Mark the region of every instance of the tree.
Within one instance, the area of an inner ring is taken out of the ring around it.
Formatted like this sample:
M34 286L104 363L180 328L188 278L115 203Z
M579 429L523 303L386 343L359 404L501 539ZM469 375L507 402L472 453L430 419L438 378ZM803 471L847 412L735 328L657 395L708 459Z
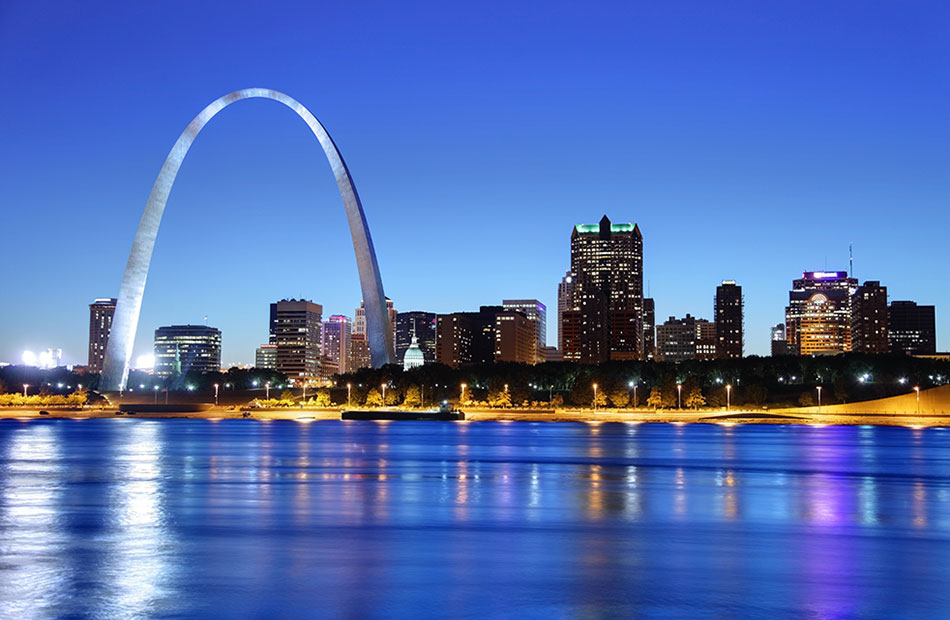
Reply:
M725 407L731 399L727 399L727 395L726 388L721 385L716 385L708 390L706 399L709 406L714 407Z
M630 401L630 394L626 385L622 383L617 383L609 391L608 395L611 405L616 408L621 408L627 406Z
M647 406L651 406L655 409L659 408L663 406L663 397L661 387L655 386L651 388L650 394L647 400Z
M594 407L601 407L606 406L608 401L606 393L602 390L596 390L592 401Z
M489 390L488 399L489 406L494 407L510 407L512 403L511 395L508 389L503 388L499 389L494 387Z
M563 397L559 394L554 394L550 402L550 406L555 409L563 407L564 403Z
M684 405L688 408L697 408L706 404L706 400L703 395L698 385L694 384L689 386L688 392L685 395Z
M317 407L329 407L331 404L331 400L329 390L325 389L321 389L317 391L314 405Z
M745 392L746 400L757 407L762 406L766 400L768 392L766 388L760 385L753 385L746 387Z
M799 406L806 407L815 406L816 402L815 394L809 390L800 394L798 400Z
M384 405L382 396L380 392L377 388L371 388L367 394L365 402L365 405L371 407L379 407Z
M407 407L421 407L421 391L418 385L412 384L406 388L403 405Z
M400 401L400 394L398 388L391 388L387 387L385 394L385 404L388 406L392 406L397 405Z
M286 404L284 405L289 406L293 404L293 400L294 398L292 392L289 390L285 390L281 393L280 400L281 404Z
M662 385L661 392L662 403L660 407L668 409L678 407L680 403L679 392L677 388L677 383L672 376L668 375L664 378Z

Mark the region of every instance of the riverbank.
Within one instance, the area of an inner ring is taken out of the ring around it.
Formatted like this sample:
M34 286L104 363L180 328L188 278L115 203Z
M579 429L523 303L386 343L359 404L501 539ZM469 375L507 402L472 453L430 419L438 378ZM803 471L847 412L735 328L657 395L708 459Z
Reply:
M950 427L950 415L940 414L850 413L820 412L811 407L800 410L677 410L610 410L574 409L540 410L522 409L465 409L465 422L512 421L534 422L631 423L665 423L676 424L711 423L729 426L739 424L866 425L920 427ZM202 411L120 413L117 409L0 409L0 419L24 420L45 419L135 418L158 419L206 419L212 421L227 419L286 420L303 422L341 419L341 409L284 408L278 409L241 409L213 407Z

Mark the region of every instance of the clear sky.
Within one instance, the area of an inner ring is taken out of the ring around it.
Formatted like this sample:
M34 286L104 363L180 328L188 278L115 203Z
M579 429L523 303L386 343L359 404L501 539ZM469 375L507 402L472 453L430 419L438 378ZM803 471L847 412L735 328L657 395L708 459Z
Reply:
M549 307L549 342L556 341L556 286L568 265L571 226L609 218L639 223L644 237L645 282L656 301L658 323L671 315L711 318L716 284L735 278L745 293L746 353L767 353L769 325L783 321L791 280L807 269L847 269L849 242L854 242L856 277L883 281L891 298L937 305L938 349L950 349L950 288L946 283L950 221L950 11L946 2L428 2L170 2L53 2L6 0L0 4L0 204L2 211L0 361L17 361L23 349L62 348L69 363L85 363L89 302L117 294L133 235L155 177L178 134L203 107L223 94L245 87L277 88L307 105L329 129L355 177L374 238L385 289L399 310L460 311L510 298L538 298ZM361 296L344 211L323 153L301 120L274 101L244 101L228 108L208 125L188 155L168 203L146 291L134 354L148 352L157 325L204 322L223 329L224 363L253 361L253 348L267 339L268 303L284 297L311 298L329 314L352 314Z

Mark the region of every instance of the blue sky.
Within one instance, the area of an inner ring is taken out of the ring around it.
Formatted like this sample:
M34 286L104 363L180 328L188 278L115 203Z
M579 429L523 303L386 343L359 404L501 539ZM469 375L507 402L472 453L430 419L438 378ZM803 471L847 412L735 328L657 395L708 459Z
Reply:
M888 285L890 297L937 305L938 349L950 347L950 289L945 284L950 196L950 10L943 2L672 2L482 2L142 3L62 3L8 0L0 4L0 202L3 222L0 360L16 361L24 348L62 347L67 362L85 362L89 303L96 297L116 295L137 223L156 174L179 133L202 107L226 92L253 86L280 89L308 106L329 129L354 175L373 234L386 291L400 310L458 311L511 298L537 298L549 306L549 341L556 339L556 285L568 266L571 225L610 219L638 222L644 235L645 274L660 320L687 313L711 319L716 284L735 278L745 288L746 353L767 353L768 326L783 321L789 285L804 269L847 269L848 244L854 242L856 276ZM324 314L352 313L361 296L342 204L319 146L296 115L272 101L245 101L228 108L207 126L187 157L169 201L149 276L135 353L148 352L157 325L207 321L223 330L224 363L253 361L253 347L266 340L268 303L282 297L306 297L324 305Z

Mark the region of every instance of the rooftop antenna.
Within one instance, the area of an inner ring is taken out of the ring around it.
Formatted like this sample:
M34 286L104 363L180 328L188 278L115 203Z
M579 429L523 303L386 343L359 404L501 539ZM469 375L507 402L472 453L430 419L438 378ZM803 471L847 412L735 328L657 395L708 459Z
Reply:
M204 315L204 323L206 327L208 323L208 316L206 315Z
M849 244L849 277L854 277L853 266L853 242Z

